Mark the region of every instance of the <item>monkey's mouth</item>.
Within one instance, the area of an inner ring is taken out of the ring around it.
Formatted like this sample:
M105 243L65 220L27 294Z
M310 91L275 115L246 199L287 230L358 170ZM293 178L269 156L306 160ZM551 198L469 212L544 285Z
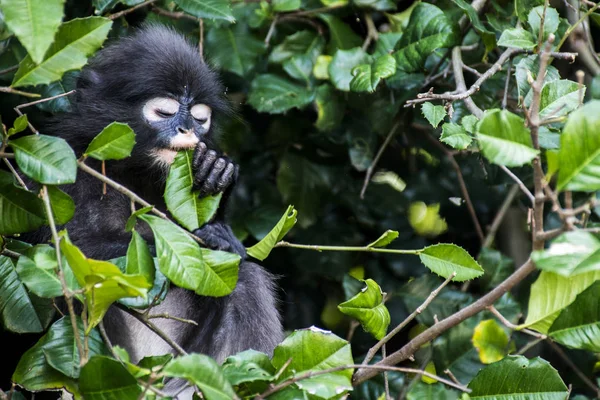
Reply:
M162 148L154 150L152 154L158 163L170 166L173 162L176 155L178 151L194 149L200 140L194 135L188 135L178 134L172 139L167 147Z

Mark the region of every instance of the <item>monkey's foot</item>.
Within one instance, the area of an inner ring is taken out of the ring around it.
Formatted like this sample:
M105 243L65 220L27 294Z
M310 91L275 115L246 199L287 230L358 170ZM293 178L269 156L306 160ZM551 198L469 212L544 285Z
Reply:
M242 243L237 239L228 225L218 222L207 224L196 230L193 233L204 241L208 247L214 250L218 250L235 253L241 256L243 261L246 257L246 250Z
M200 142L195 150L193 166L195 171L194 182L194 188L200 190L200 198L209 195L214 195L218 193L223 192L234 182L238 167L227 157L219 157L216 151L210 150L204 142Z

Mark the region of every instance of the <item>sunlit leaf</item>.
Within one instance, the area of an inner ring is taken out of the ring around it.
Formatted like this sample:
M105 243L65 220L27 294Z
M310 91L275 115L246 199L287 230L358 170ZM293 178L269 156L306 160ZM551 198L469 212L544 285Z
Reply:
M54 40L54 36L58 29L63 17L63 9L65 0L2 0L0 3L0 8L4 14L3 18L5 23L18 38L22 45L27 49L28 53L34 62L38 64L42 62L44 55Z
M480 361L485 364L490 364L498 361L504 358L508 351L509 337L502 327L501 327L494 319L481 321L475 328L472 339L474 347L478 350Z
M46 53L43 60L37 64L28 56L21 62L20 66L13 79L12 86L17 87L44 84L59 80L65 72L76 69L80 69L87 61L87 57L94 53L102 44L106 38L112 24L111 20L100 17L87 17L89 18L74 19L64 23L60 26L52 44Z
M117 122L113 122L102 130L92 141L87 148L84 155L100 160L119 160L130 156L132 150L135 143L135 134L131 128L126 124Z
M446 110L444 106L436 106L429 102L422 103L421 110L423 115L431 125L436 129L441 121L445 118L447 114Z

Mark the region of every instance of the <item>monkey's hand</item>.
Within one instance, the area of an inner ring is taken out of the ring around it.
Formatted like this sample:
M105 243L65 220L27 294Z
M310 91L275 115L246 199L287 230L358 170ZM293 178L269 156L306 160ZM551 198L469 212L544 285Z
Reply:
M237 174L238 166L233 163L229 158L223 156L219 156L215 150L210 150L204 142L200 142L196 148L194 156L193 166L195 171L194 180L194 189L200 190L200 198L209 195L214 195L218 193L223 192L235 181Z
M242 243L237 239L228 225L218 222L206 224L193 232L193 233L204 241L208 247L214 250L219 250L234 253L240 255L243 261L246 257L246 250Z

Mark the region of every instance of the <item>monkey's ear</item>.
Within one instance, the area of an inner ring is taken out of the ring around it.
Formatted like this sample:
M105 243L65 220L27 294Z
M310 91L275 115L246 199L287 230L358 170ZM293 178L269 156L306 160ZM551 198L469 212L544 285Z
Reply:
M92 69L84 69L80 75L77 84L77 88L87 88L99 85L102 81L101 77L99 73Z

